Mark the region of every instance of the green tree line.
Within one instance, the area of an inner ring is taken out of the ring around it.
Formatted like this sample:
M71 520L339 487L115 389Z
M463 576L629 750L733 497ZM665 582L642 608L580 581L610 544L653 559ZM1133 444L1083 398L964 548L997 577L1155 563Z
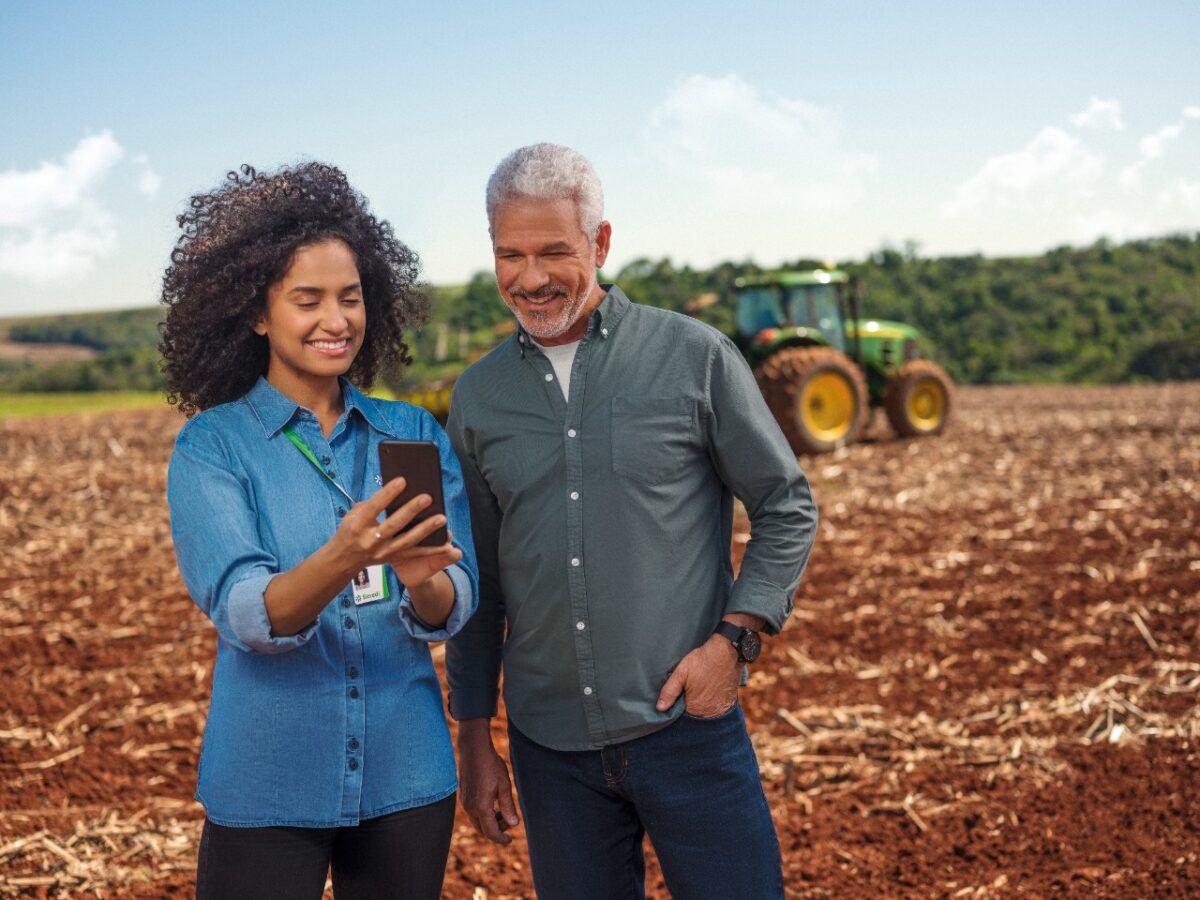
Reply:
M907 322L922 330L924 354L941 362L959 383L1111 382L1200 378L1200 233L1113 244L1104 240L1083 248L1061 247L1038 256L1014 258L921 257L915 244L881 248L866 259L839 264L864 285L862 314ZM68 390L161 389L162 379L155 353L161 309L145 308L118 312L31 318L12 323L9 340L78 344L100 350L97 358L45 366L0 361L0 390ZM492 273L479 272L464 286L431 286L432 322L406 335L415 363L402 377L385 379L393 388L414 385L452 375L511 330L511 315L498 297ZM641 258L608 275L635 301L693 314L726 332L733 326L732 285L736 277L761 273L755 262L726 262L707 270L675 265L668 259ZM820 261L797 257L784 268L816 268Z
M160 310L153 306L119 311L32 317L16 321L9 327L9 340L23 342L73 344L102 351L136 349L156 346L158 341L158 324L162 317Z
M880 250L862 263L846 264L846 270L862 279L866 287L864 306L873 315L910 322L920 328L930 351L961 383L1110 382L1200 378L1200 234L1170 236L1115 245L1103 240L1086 248L1062 247L1036 257L988 259L981 256L921 258L913 248Z

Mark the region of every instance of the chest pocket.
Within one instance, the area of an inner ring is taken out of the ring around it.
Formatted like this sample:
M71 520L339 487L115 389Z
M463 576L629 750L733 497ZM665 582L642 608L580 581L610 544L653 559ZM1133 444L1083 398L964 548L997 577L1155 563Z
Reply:
M681 474L695 450L697 425L695 401L685 398L641 398L617 397L612 400L611 423L612 467L615 473L642 482L652 484L675 481Z

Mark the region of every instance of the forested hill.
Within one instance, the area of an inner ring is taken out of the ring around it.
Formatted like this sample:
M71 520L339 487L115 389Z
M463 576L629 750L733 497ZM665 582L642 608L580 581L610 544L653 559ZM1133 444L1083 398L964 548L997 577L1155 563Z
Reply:
M990 259L980 256L924 258L914 248L880 250L866 260L838 264L865 284L863 314L912 323L924 333L923 353L941 362L960 383L1109 382L1200 378L1200 232L1113 245L1103 241L1086 248L1060 248L1035 257ZM66 361L47 367L0 357L0 390L154 389L162 385L156 355L158 308L7 321L8 341L84 345L101 352L95 359ZM411 340L417 364L404 380L408 383L459 370L469 356L497 340L492 329L508 322L511 316L497 296L491 273L479 273L465 286L432 288L434 322ZM668 260L639 259L604 277L616 280L633 300L682 311L706 294L714 301L699 311L700 317L727 331L733 322L730 288L736 277L763 271L753 263L725 263L707 271L675 266ZM798 258L786 268L814 268L821 261Z
M1140 376L1156 380L1200 378L1200 233L1113 245L1103 242L1084 249L1063 248L1030 258L986 259L978 256L926 259L893 251L878 252L866 263L846 267L863 278L868 288L864 304L873 314L913 322L927 335L937 357L946 362L959 380L968 383L1001 383L1034 381L1113 382Z
M1118 245L1101 242L1086 248L1061 248L1036 257L988 259L981 256L924 258L912 251L884 249L862 262L844 262L839 266L865 282L864 314L907 322L919 328L925 337L923 353L942 362L961 383L1015 383L1041 381L1106 382L1200 378L1200 234L1151 239ZM722 299L703 315L722 327L732 321L727 287L735 275L759 271L754 265L725 265L709 272L673 268L670 263L641 260L626 267L616 278L631 298L681 310L688 299L706 291L717 292ZM820 264L814 259L797 259L786 267L803 268Z
M157 346L158 337L157 325L162 316L154 306L108 312L31 317L13 321L8 330L9 341L72 344L87 347L100 351L134 349Z

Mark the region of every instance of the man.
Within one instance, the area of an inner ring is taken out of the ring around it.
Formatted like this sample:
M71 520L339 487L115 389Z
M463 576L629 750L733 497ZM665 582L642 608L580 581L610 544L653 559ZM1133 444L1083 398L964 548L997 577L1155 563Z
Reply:
M477 613L447 648L451 714L459 721L461 797L464 808L485 837L504 844L517 820L506 766L489 735L502 661L510 753L539 898L644 897L643 835L649 834L674 897L782 898L780 851L736 693L743 667L758 655L758 631L779 632L814 540L816 513L806 480L733 343L713 329L684 316L631 303L618 288L596 283L611 241L599 182L588 160L568 148L538 143L503 159L487 185L487 206L499 292L518 320L518 332L459 377L447 429L464 468L480 570L481 596ZM733 579L730 551L734 494L744 502L753 528L738 580Z

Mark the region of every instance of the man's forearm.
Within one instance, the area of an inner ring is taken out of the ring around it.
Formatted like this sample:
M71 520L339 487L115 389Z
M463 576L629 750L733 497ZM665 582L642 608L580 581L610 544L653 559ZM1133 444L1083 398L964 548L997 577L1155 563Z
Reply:
M491 718L485 717L474 718L461 720L458 724L458 741L461 746L465 744L475 745L484 740L491 744Z

